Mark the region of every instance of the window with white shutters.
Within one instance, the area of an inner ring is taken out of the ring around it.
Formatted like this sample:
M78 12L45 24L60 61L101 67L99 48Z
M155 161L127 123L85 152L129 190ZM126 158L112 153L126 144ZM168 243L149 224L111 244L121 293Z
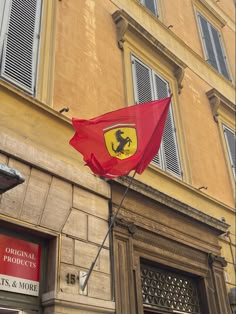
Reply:
M33 95L35 94L35 90L37 75L38 52L39 48L40 28L40 23L42 0L32 0L28 1L14 0L1 0L1 8L3 13L1 22L2 26L0 30L0 61L1 59L0 68L0 77L21 88Z
M140 0L143 5L155 15L158 16L157 0Z
M234 132L230 129L224 125L223 124L223 129L225 138L230 161L234 177L235 179L236 173L235 169L236 163L236 154L235 150L236 142L236 137Z
M210 23L199 13L197 13L200 29L202 39L207 62L210 64L220 73L227 79L230 80L230 76L226 57L224 50L220 32Z
M169 85L167 81L161 77L137 58L132 55L132 68L134 87L134 95L136 104L141 104L152 100L165 98L169 96ZM161 145L158 153L152 161L153 165L158 167L179 177L182 177L182 173L180 163L176 134L176 130L174 122L172 106L170 106L165 127Z

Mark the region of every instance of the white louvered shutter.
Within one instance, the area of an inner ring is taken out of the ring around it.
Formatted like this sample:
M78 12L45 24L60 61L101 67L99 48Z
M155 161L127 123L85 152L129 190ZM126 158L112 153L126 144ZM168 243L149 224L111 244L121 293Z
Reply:
M156 99L161 99L165 98L169 96L169 86L167 82L161 78L156 74L148 67L139 60L136 57L132 56L132 68L134 87L135 103L142 103L150 101ZM156 166L161 168L179 177L183 176L182 175L176 137L176 132L174 124L173 115L171 108L170 109L168 115L161 145L158 153L153 159L151 163Z
M173 115L172 106L170 106L163 135L161 153L164 164L164 169L169 172L179 177L182 177L182 173L181 169L176 136L176 129L174 123ZM156 74L154 74L154 78L156 93L156 98L159 99L165 98L169 96L169 84L164 80Z
M151 69L149 68L140 61L133 56L132 57L132 69L134 85L134 95L136 104L140 104L146 102L152 101L153 99L153 91L151 79Z
M2 22L3 16L5 5L5 1L7 0L1 0L0 3L0 32L1 34Z
M135 102L138 104L146 102L151 101L154 99L154 92L152 84L152 76L151 69L149 68L140 61L134 57L132 55L132 70L133 74L134 86ZM158 153L154 158L152 162L153 164L157 166L161 166L161 158Z
M6 12L6 0L0 0L0 60L1 62L1 57L3 48L4 36L4 17L6 13L5 10ZM1 63L0 65L0 70L1 68Z
M8 9L6 6L4 14L5 24L2 58L1 71L1 77L20 87L31 94L35 94L36 75L39 44L39 35L41 12L41 0L9 0L6 2L8 5Z
M236 154L235 150L236 142L236 137L233 131L225 126L223 126L224 133L227 147L230 161L234 177L235 177L236 173L235 174L236 158Z
M200 27L201 35L203 40L204 48L207 60L207 62L213 66L217 71L223 75L229 80L230 80L230 75L228 70L226 56L223 47L220 32L214 28L202 15L198 13L198 18Z

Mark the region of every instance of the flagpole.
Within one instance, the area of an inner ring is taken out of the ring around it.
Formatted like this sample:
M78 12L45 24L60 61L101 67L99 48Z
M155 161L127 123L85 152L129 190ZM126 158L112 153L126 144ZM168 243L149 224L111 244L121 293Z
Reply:
M92 272L98 258L108 236L114 224L120 209L121 208L126 196L129 189L133 181L136 174L136 170L131 178L129 183L124 193L117 210L115 213L114 217L113 217L108 229L108 230L101 245L95 258L91 265L89 270L84 281L84 282L81 286L81 290L84 291Z

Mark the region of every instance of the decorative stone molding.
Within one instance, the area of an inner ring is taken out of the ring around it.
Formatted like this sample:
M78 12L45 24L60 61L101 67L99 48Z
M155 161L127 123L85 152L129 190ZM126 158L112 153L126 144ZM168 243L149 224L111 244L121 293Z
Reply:
M122 227L128 230L128 232L132 235L133 235L138 231L137 226L133 223L131 223L123 218L116 218L115 223L115 225L117 225Z
M130 188L135 191L150 198L157 201L162 204L163 204L182 214L195 220L203 223L214 229L220 234L226 233L230 225L206 214L203 212L186 204L159 191L150 186L147 185L139 181L134 179ZM119 177L116 181L121 184L126 186L129 182L130 178L122 176L124 177Z
M210 265L213 265L215 263L219 263L222 267L226 267L227 265L227 261L225 260L226 259L218 255L215 255L211 253L210 255L209 253L209 260L208 260Z
M184 69L188 66L182 61L165 46L156 38L151 34L140 24L135 20L128 14L122 10L119 10L114 12L112 16L117 28L117 39L119 48L123 50L124 43L127 39L127 35L128 31L137 34L142 37L145 41L155 49L156 53L160 55L164 58L173 66L174 70L174 74L177 80L179 95L183 87L182 82L184 75Z
M212 111L213 117L216 122L218 122L218 116L220 115L220 111L222 110L226 110L227 111L234 116L235 114L235 105L223 95L215 89L214 88L210 90L206 93L206 94L210 102Z
M117 37L118 45L120 49L123 49L123 45L125 40L125 34L128 28L128 21L124 18L120 17L122 16L117 16L115 20L116 25L117 29Z
M214 16L214 17L218 22L221 28L222 26L222 28L228 23L224 20L226 19L223 19L221 15L217 13L217 11L213 8L212 4L207 3L210 1L202 0L196 0L194 1L197 6L198 3L202 4L202 5L207 11L210 15Z
M175 71L174 74L177 81L178 87L178 93L180 94L183 87L182 83L184 76L184 69L182 67L178 67Z

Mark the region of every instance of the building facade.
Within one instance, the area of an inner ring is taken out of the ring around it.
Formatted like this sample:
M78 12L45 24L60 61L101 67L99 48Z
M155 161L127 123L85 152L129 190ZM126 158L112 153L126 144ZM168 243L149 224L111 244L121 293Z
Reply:
M231 314L235 312L235 142L235 1L193 0L177 1L151 0L0 0L0 164L18 170L24 178L24 182L0 194L0 313L31 314L35 313L76 314L112 313L121 314L181 313L204 314ZM160 150L143 174L108 180L95 175L84 165L83 158L68 144L74 132L71 122L72 117L88 119L113 110L166 97L173 94ZM119 211L113 227L96 262L84 292L81 287L94 260L110 224L117 210Z

